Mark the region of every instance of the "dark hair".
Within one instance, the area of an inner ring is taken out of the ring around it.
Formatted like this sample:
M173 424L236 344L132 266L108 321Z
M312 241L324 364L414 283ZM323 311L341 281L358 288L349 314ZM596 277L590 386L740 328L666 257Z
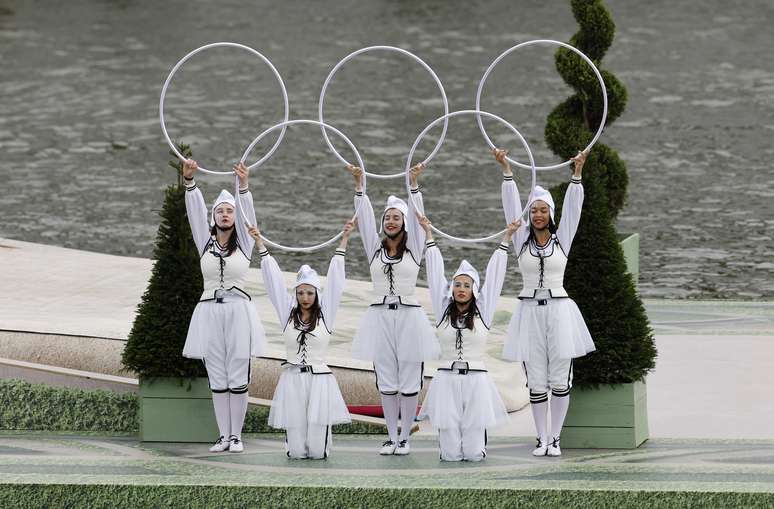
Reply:
M519 255L524 252L524 251L529 244L529 242L535 238L534 230L530 220L529 228L529 232L528 236L525 240L519 251ZM552 218L549 218L548 229L552 235L556 233L557 228Z
M439 323L441 323L445 320L448 320L451 325L454 326L462 319L464 324L464 328L473 330L475 317L477 315L481 315L477 307L475 296L471 296L471 299L468 303L468 308L464 311L460 311L455 300L452 297Z
M400 235L400 239L397 247L397 251L395 256L390 258L402 258L402 257L406 250L407 236L407 232L405 228L405 217L404 219L404 223L398 235ZM385 233L385 238L382 239L381 244L382 248L386 253L390 253L387 244L388 236L387 238Z
M226 256L230 256L238 247L238 240L235 226L229 231L229 238L226 244L225 248L226 252ZM217 230L217 226L213 225L210 230L210 234L215 237Z
M292 322L296 329L310 331L314 330L321 316L321 308L319 302L319 296L316 291L315 300L310 310L311 314L311 318L309 322L303 322L300 317L301 314L299 309L300 305L296 296L296 304L292 309L288 321L288 323Z

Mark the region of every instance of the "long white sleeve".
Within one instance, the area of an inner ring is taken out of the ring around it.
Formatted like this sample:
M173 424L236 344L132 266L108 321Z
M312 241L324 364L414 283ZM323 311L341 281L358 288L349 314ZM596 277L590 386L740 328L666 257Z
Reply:
M378 233L376 226L374 212L369 198L366 193L356 192L354 200L358 227L365 251L367 260L370 262L371 258L379 247Z
M198 252L200 256L204 253L204 250L211 237L207 216L207 208L201 192L196 183L191 186L186 188L185 199L186 210L193 238Z
M346 285L345 260L345 251L337 249L329 264L327 275L327 280L320 303L324 321L330 333L334 330L337 311L340 304L343 292Z
M477 301L478 308L484 323L487 327L491 327L492 319L494 315L499 297L501 293L507 268L508 248L507 244L501 243L495 250L490 259L487 266L485 280L483 285L479 292L479 297Z
M243 249L243 251L248 258L251 258L255 243L254 239L249 234L242 211L251 225L256 225L257 223L252 195L249 189L240 190L237 178L236 191L236 220L235 222L237 230L238 240Z
M556 234L561 247L565 255L569 255L571 245L578 228L584 199L584 189L580 180L573 177L567 188L564 199L561 219Z
M408 203L408 216L405 222L407 237L407 246L417 262L421 261L422 255L424 250L426 235L424 230L419 223L417 213L424 216L424 210L423 197L421 192L418 188L411 190L411 194Z
M449 282L445 276L445 264L441 252L434 241L427 241L425 254L427 277L436 325L441 319L449 303Z
M283 275L279 266L275 259L271 256L267 250L264 250L259 253L261 257L261 270L265 288L269 298L275 309L279 320L280 326L284 328L288 321L294 302L294 298L288 292L285 285Z
M520 218L523 212L516 184L511 177L505 177L503 181L501 191L503 208L505 215L506 223L510 223ZM529 224L527 224L528 219L524 219L521 227L512 237L512 241L516 255L518 256L519 252L529 233Z

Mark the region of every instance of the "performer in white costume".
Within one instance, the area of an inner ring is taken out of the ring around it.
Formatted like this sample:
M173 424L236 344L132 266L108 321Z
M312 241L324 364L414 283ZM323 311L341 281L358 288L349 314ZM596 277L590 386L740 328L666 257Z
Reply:
M192 316L183 352L185 357L203 360L207 371L217 423L221 435L209 451L216 452L243 452L241 434L248 403L248 387L250 375L250 358L260 356L266 347L264 330L250 296L244 289L254 243L248 232L242 213L254 224L255 213L251 194L248 189L248 170L241 162L233 168L239 179L238 201L227 191L223 189L213 204L211 219L208 223L205 202L193 176L198 168L197 162L189 159L183 164L183 173L186 184L186 208L193 237L200 256L204 290Z
M572 359L583 356L596 348L578 307L563 288L564 273L571 245L579 224L584 194L580 178L587 154L580 152L573 160L574 172L565 195L561 220L558 226L554 223L554 203L550 193L537 185L527 202L530 227L519 230L512 238L523 281L518 303L508 327L503 353L505 359L524 362L532 410L538 436L534 456L561 456L560 434L569 405L569 395L572 384ZM507 222L520 217L522 212L517 190L504 150L494 150L495 158L503 166L505 176L502 188L502 200ZM551 391L550 416L550 431L548 420L549 407L548 395Z
M380 240L370 199L362 192L360 176L363 170L354 166L348 166L355 179L355 204L358 224L369 264L373 288L372 302L362 320L353 341L353 354L355 358L373 362L389 437L382 445L380 455L405 455L409 453L409 440L411 428L415 418L419 392L422 387L424 361L437 358L439 354L439 345L429 321L414 295L425 242L424 232L419 225L414 206L394 196L389 196L380 224L385 237ZM411 169L411 192L421 205L422 197L415 180L424 166L420 164ZM401 428L398 436L398 420Z
M509 224L501 242L492 255L487 266L485 283L481 286L478 271L464 259L452 278L451 284L446 278L442 254L433 239L430 220L423 216L419 219L427 238L426 263L428 280L443 362L432 380L419 415L421 419L428 418L439 434L440 459L446 461L480 461L486 457L487 429L501 425L508 421L507 410L482 360L488 334L506 273L508 245L513 234L521 225L520 220Z
M352 422L334 375L324 362L337 311L345 285L345 261L346 247L355 222L350 221L345 226L341 241L330 262L325 290L323 289L317 272L307 265L302 265L298 272L292 294L287 291L282 273L276 261L264 246L257 228L251 228L250 233L255 240L261 257L261 268L265 287L282 326L287 359L274 394L268 422L272 427L286 430L286 450L288 457L296 459L325 459L329 456L332 440L331 425Z

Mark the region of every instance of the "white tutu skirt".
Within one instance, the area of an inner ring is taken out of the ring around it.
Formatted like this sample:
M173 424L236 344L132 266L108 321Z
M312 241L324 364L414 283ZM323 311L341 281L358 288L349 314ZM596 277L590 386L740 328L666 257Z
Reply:
M491 428L499 426L509 421L508 413L493 381L487 372L470 372L464 375L444 370L438 370L431 383L419 414L419 419L429 419L434 429L462 428Z
M596 349L584 320L575 302L569 298L548 299L547 305L539 306L535 300L523 300L518 302L507 329L502 356L505 360L530 361L531 342L541 341L556 349L558 358L567 359L581 357Z
M400 306L394 310L383 306L370 306L362 318L360 324L353 340L352 352L353 358L370 361L375 361L377 351L395 351L398 359L402 361L421 362L438 358L440 354L440 346L433 327L421 307Z
M305 422L323 426L351 422L351 418L335 378L332 374L314 374L310 372L301 373L292 367L284 369L279 379L273 398L268 420L268 424L273 428L284 429L296 427Z
M264 353L266 345L266 338L263 326L253 303L245 298L237 296L227 296L225 302L205 301L199 302L193 311L183 352L183 357L198 359L206 358L209 348L216 343L228 345L229 357L235 359L247 359L260 356Z

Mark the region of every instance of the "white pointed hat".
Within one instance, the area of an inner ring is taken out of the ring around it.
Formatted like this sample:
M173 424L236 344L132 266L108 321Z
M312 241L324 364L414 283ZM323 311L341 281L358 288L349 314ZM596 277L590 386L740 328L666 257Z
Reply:
M318 273L308 265L304 264L300 268L297 274L295 288L303 284L307 284L312 286L319 292L322 288L320 279Z
M452 279L452 285L450 285L450 298L453 290L453 280L457 277L461 275L465 275L469 277L473 280L473 297L478 298L480 284L480 280L478 272L467 260L463 260L460 264Z
M536 185L533 191L528 198L527 209L531 215L531 206L537 201L544 201L549 207L551 221L555 222L555 205L552 196L549 191L538 185ZM531 225L531 216L529 219L529 225Z
M231 193L224 189L223 189L213 203L211 210L211 215L210 226L215 226L215 210L220 204L227 203L236 208L236 202L234 197Z
M381 221L380 228L379 232L381 233L383 228L384 219L386 212L390 209L395 209L401 212L404 218L404 228L405 226L405 221L408 214L408 205L404 200L393 195L390 195L387 199L386 205L384 209Z

